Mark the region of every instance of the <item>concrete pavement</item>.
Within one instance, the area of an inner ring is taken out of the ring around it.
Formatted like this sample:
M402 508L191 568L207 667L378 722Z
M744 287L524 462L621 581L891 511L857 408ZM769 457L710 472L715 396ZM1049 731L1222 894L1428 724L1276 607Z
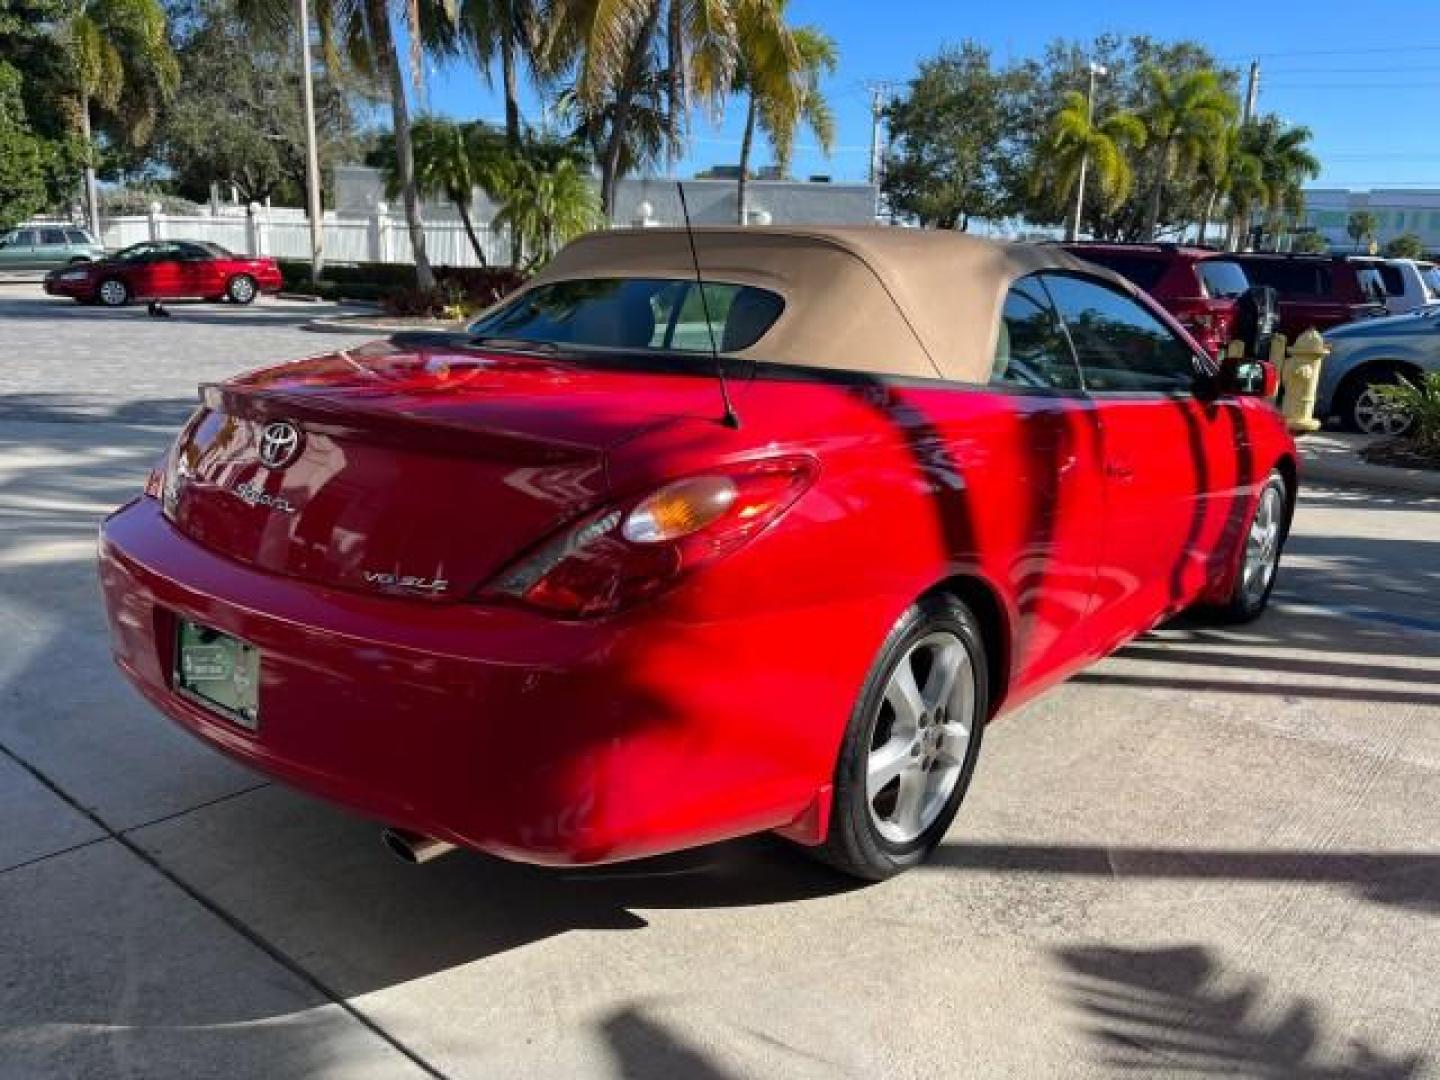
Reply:
M0 293L0 822L0 1077L736 1077L1229 1075L1316 1080L1440 1075L1440 549L1440 502L1331 489L1305 493L1272 613L1246 629L1221 631L1189 618L1163 628L990 729L967 805L933 865L881 886L858 888L764 837L603 872L545 872L464 853L416 870L383 853L374 826L248 774L177 732L125 687L108 660L92 567L95 520L137 489L196 379L324 346L294 327L315 310L259 306L243 329L216 321L106 322L13 314L34 302ZM117 350L145 362L139 377L111 357ZM42 398L55 381L68 401Z

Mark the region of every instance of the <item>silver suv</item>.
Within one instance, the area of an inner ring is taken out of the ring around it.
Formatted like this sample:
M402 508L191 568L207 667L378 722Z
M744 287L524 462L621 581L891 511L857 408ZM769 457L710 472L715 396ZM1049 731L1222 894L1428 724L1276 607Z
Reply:
M70 225L54 224L25 225L0 235L0 272L31 271L45 271L77 263L93 261L104 257L105 249L87 230Z

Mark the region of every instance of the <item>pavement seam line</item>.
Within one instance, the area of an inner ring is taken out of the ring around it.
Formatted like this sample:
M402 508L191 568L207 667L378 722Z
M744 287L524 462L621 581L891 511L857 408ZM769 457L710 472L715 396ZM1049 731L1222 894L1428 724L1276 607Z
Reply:
M77 801L42 771L18 755L1 740L0 752L64 802L104 831L106 836L76 847L87 847L106 839L112 840L278 964L339 1008L435 1080L449 1080L443 1073L310 971L218 903L205 895L167 867L122 831L115 831L95 813Z
M9 865L0 868L0 876L61 856L107 841L112 838L108 834L84 841Z
M126 835L177 819L235 798L272 786L269 782L261 781L247 787L225 794L184 809L117 830L112 830L102 824L106 835L97 837L26 859L14 864L0 867L0 875L31 866L111 839L117 833ZM15 755L7 750L7 755L14 759Z
M119 834L128 835L157 825L162 824L243 796L274 785L266 781L260 781L249 786L224 794L187 808L117 830Z

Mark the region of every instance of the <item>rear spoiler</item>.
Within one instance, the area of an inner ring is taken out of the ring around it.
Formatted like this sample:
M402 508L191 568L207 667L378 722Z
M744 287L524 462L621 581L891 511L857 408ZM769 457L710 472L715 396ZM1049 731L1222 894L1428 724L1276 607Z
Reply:
M464 456L476 455L528 465L550 465L594 459L595 452L590 448L491 427L477 427L456 416L447 414L446 403L437 400L422 409L397 408L392 399L372 404L362 399L341 399L316 393L290 393L255 390L222 383L204 383L198 388L203 407L233 417L264 423L281 420L300 421L307 431L339 438L359 438L369 442L441 455Z

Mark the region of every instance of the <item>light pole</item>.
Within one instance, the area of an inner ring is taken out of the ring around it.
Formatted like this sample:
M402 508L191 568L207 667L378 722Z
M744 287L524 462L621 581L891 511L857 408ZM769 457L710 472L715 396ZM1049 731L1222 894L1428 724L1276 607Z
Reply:
M1078 239L1082 224L1083 206L1088 167L1088 142L1083 148L1076 188L1075 204L1072 218L1067 229L1067 240L1074 241ZM1087 114L1086 121L1087 138L1093 122L1096 78L1107 74L1107 68L1093 61L1088 65L1089 79L1086 101Z
M307 208L311 241L311 283L320 281L323 269L323 244L324 228L315 122L308 7L307 0L297 0L301 54L302 95L306 143Z

